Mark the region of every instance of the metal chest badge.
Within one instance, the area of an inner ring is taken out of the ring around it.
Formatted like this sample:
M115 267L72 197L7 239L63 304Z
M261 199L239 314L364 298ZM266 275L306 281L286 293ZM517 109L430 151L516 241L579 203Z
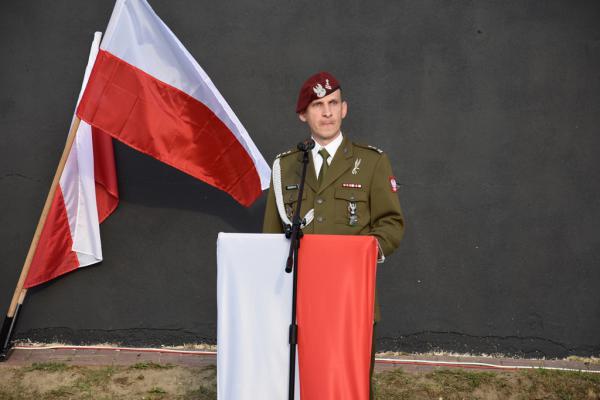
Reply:
M293 217L294 210L291 205L287 204L285 206L285 210L287 217L291 220Z
M354 175L357 175L359 171L360 168L359 167L361 163L362 160L359 158L358 157L355 161L354 166L351 172L353 176Z
M349 202L348 204L349 220L348 222L350 226L355 226L358 222L358 217L356 213L357 206L356 202Z

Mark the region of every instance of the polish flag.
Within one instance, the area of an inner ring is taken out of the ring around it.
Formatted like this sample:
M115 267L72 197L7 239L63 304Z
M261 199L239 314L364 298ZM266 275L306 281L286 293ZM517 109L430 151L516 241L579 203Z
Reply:
M342 399L369 400L369 379L374 313L374 297L378 247L377 240L371 236L314 235L306 234L302 239L299 256L297 299L298 344L295 400L337 400ZM244 234L220 233L217 242L217 346L217 387L219 400L279 400L288 398L289 368L289 326L291 318L293 275L284 271L290 243L283 234Z
M77 110L77 115L83 120L130 146L230 194L235 200L246 206L251 205L269 185L270 169L243 126L209 77L173 33L155 13L145 0L117 0L87 87Z
M24 287L29 288L48 281L73 270L100 262L102 257L99 223L103 221L114 211L118 204L118 192L112 138L82 121L79 125L74 141L61 176L25 282ZM101 33L97 32L94 37L80 95L80 99L90 75L100 45Z

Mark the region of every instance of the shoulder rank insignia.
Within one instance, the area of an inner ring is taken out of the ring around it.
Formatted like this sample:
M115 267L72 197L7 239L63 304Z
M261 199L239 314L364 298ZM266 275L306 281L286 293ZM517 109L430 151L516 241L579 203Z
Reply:
M369 149L375 151L380 154L383 154L384 152L383 150L377 147L371 145L367 145L358 143L354 143L355 145L360 147L362 148Z
M378 152L380 154L384 153L383 152L383 150L381 150L381 149L371 145L368 145L367 147Z
M290 154L295 151L294 149L290 149L290 150L277 154L278 155L274 158L280 158L289 154Z

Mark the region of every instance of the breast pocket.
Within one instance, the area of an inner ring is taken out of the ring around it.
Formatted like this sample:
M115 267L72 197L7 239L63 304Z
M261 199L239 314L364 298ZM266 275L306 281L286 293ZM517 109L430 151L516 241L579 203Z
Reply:
M368 197L368 193L363 190L355 188L336 188L334 198L335 196L336 223L356 227L363 227L370 223L370 214Z

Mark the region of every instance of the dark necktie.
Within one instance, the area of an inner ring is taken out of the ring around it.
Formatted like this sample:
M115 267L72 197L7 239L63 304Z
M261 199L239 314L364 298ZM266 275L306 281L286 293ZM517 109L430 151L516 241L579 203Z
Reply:
M323 158L323 162L319 173L318 180L319 184L321 184L322 183L327 172L329 166L327 162L328 157L329 159L329 154L325 148L323 148L317 153Z

